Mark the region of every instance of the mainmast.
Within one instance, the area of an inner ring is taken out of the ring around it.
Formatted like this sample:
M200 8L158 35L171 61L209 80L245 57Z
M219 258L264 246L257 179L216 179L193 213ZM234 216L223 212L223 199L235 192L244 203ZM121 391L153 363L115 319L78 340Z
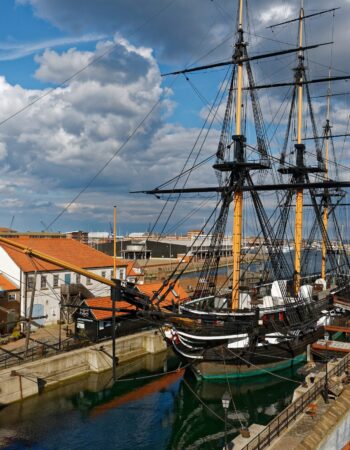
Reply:
M240 271L241 250L242 236L242 231L243 195L243 191L238 187L233 194L233 211L234 215L233 220L233 240L232 244L233 260L232 287L232 309L234 310L239 308L239 293ZM243 151L243 136L241 136L242 108L243 67L243 62L239 60L237 67L237 80L236 103L236 110L235 131L236 135L235 144L235 159L241 159ZM236 53L242 54L244 45L243 38L243 0L239 1L238 39L236 46Z
M296 296L299 292L301 281L301 262L302 240L303 210L303 189L299 187L296 191L296 202L295 225L295 249L294 272L294 290ZM300 168L304 167L304 153L305 147L302 143L302 131L303 109L303 84L302 84L304 72L304 57L303 52L301 49L298 56L299 62L296 75L298 84L298 98L297 121L297 134L296 155L296 166ZM303 48L303 21L304 13L303 4L302 4L299 17L299 48ZM300 178L303 175L299 175Z

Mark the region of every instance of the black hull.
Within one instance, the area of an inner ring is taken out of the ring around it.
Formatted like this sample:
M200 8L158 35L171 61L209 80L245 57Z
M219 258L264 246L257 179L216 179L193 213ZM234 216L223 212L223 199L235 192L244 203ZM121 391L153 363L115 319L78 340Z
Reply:
M322 327L304 335L300 335L281 342L272 344L268 343L261 345L251 346L247 346L240 348L229 348L229 341L225 340L218 342L206 341L202 342L201 350L197 341L196 350L190 350L188 344L189 340L186 340L186 345L180 342L173 341L174 351L187 363L191 363L191 367L197 376L209 379L230 378L239 378L260 375L285 369L305 359L308 345L323 337L324 332Z

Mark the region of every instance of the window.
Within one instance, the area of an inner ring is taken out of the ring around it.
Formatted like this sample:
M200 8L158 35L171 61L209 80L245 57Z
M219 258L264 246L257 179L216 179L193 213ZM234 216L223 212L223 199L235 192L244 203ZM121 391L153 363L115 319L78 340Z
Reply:
M90 278L86 277L86 284L88 285L92 284L92 282Z
M40 285L41 289L46 289L47 287L47 276L45 275L41 275L41 281Z
M76 274L76 284L80 284L81 282L81 275L80 274Z
M9 293L8 296L8 300L11 301L16 301L16 294L14 293Z
M29 290L33 289L34 283L34 277L32 276L28 276L27 281L27 289Z
M106 271L102 271L101 274L101 276L105 278L106 276Z
M56 288L59 286L59 276L57 275L53 275L53 287Z
M69 273L67 274L65 274L64 279L65 279L65 283L66 285L70 285L71 283L71 274Z
M126 273L124 268L120 268L122 269L118 269L117 274L117 278L121 279L119 280L124 280L125 278Z

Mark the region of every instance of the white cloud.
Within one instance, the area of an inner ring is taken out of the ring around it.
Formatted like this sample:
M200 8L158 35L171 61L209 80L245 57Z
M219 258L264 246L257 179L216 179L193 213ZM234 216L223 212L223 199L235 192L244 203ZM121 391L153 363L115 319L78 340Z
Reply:
M19 59L38 52L45 49L58 47L62 46L73 45L91 42L95 42L104 38L105 36L101 34L88 34L78 37L65 37L35 42L28 42L24 43L16 42L0 42L0 61L9 61Z
M6 143L2 142L0 142L0 160L3 160L7 155L7 148Z
M267 9L261 13L260 18L261 21L264 25L269 24L273 24L273 22L282 21L288 20L294 14L293 19L296 13L296 9L291 5L276 5L278 6L273 6Z
M161 87L161 80L158 66L150 49L134 46L125 40L116 37L114 41L99 42L95 52L80 51L74 48L61 53L49 49L36 58L39 65L36 76L44 81L59 82L105 50L112 49L109 53L64 86L57 89L14 119L9 121L0 128L0 155L3 159L1 172L4 188L0 190L3 197L2 214L16 214L17 227L30 216L38 229L42 228L40 220L48 224L53 218L97 172L116 151L158 101L159 105L138 133L95 181L85 194L71 207L60 223L108 223L109 206L115 203L115 195L122 206L121 217L122 222L137 223L149 221L156 216L160 204L152 199L141 197L131 199L127 194L128 190L150 188L172 177L180 171L193 144L197 129L186 129L179 125L168 125L163 121L173 106L171 99L172 91ZM4 77L0 77L0 117L7 117L24 107L47 90L31 90L9 84ZM11 180L22 181L14 189L14 198L10 202L7 194ZM203 150L203 155L208 156L209 146ZM199 176L194 180L202 183L203 179Z

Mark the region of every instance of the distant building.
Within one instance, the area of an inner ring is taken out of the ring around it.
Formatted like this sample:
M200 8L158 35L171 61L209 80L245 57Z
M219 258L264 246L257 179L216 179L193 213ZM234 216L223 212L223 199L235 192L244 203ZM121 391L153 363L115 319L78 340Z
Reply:
M96 245L102 243L110 242L112 241L112 237L110 233L106 232L88 232L88 244L94 247L96 247Z
M203 231L204 230L189 230L187 233L187 237L188 239L192 239L196 238L196 237L204 234Z
M130 260L156 258L178 258L179 256L194 257L198 259L203 259L209 249L211 241L211 236L198 236L192 239L188 238L175 239L164 238L157 240L130 240L126 239L122 241L117 241L117 255L121 255L123 259ZM221 250L221 256L227 257L232 255L232 243L231 238L223 238ZM109 255L113 255L113 243L101 243L97 248Z
M65 233L67 238L73 239L83 243L86 244L88 244L88 232L82 231L70 231L72 232L67 232Z
M37 258L31 257L24 253L5 244L0 244L0 269L10 281L20 288L20 314L27 318L29 309L31 294L34 286L34 282L36 278L33 312L33 316L47 316L48 319L37 321L42 324L55 323L59 318L60 286L64 284L81 284L95 295L109 295L110 288L91 279L72 272L54 264L45 262ZM113 258L86 245L72 239L66 239L48 238L44 239L17 237L20 243L28 247L47 254L90 271L107 278L113 278ZM126 278L128 262L121 260L117 260L117 278L122 279Z
M21 238L21 237L41 239L42 238L48 238L65 239L66 235L64 233L56 232L45 232L41 231L41 232L30 231L24 232L20 232L4 228L0 228L0 237L7 238Z
M149 233L143 232L133 232L128 235L128 238L133 239L143 239L147 238L148 234Z

